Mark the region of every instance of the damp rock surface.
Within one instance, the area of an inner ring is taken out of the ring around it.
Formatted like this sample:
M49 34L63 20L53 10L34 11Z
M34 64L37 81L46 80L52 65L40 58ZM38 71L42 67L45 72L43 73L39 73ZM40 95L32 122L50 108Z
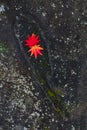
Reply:
M2 52L0 54L0 125L1 129L10 130L14 129L21 130L29 130L31 129L36 130L40 129L40 130L46 127L50 127L52 122L55 124L58 122L54 115L55 115L54 111L48 106L52 104L49 103L49 101L45 96L40 89L34 87L32 80L30 75L27 75L27 72L20 63L18 59L15 56L15 55L10 48L4 45L6 43L0 43L0 45L3 44L5 49L8 51ZM15 53L15 48L14 51Z
M36 86L33 80L32 77L29 73L31 70L30 68L26 68L21 60L17 57L18 55L14 46L15 45L11 46L12 42L14 43L14 39L11 34L10 26L6 21L6 24L4 20L1 22L1 29L0 52L0 129L3 130L37 130L49 129L54 129L56 126L56 129L58 129L59 119L57 119L56 114L51 104L46 96L42 90L37 84ZM4 40L5 35L4 32L6 29L8 30L6 35L7 35L5 39ZM2 25L3 23L4 25L3 27ZM55 124L54 125L54 126L51 125Z
M68 1L60 0L36 0L21 0L21 2L16 0L7 1L3 0L5 1L0 1L0 129L3 130L58 130L80 130L78 129L86 130L87 128L87 70L87 24L86 20L87 12L87 4L86 0L78 0L74 1L72 0ZM23 41L27 38L27 35L33 33L40 36L40 45L44 48L43 55L36 60L27 53L27 49L25 46Z

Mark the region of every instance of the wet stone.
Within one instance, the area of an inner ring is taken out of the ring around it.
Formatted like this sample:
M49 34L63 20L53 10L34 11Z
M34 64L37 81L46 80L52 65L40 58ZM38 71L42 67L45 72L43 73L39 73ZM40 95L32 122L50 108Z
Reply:
M5 1L5 0L0 2L0 63L0 125L1 129L6 130L54 130L77 130L82 129L86 130L87 126L86 119L87 121L87 79L87 35L87 24L86 20L87 10L87 4L86 0L79 0L74 1L72 0L68 1L56 0L36 0L25 0L17 1L18 0ZM24 41L28 35L33 33L40 36L40 45L44 48L43 55L36 60L27 53L27 49L24 45Z

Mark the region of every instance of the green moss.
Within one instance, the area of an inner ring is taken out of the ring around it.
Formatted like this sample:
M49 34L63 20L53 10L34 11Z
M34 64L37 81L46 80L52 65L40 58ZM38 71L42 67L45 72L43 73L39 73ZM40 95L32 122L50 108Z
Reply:
M5 45L5 44L0 42L0 53L4 53L9 51L9 47L8 49L7 45Z
M48 84L45 79L46 76L47 78L50 74L50 67L49 62L45 59L44 58L40 60L39 59L34 62L34 67L35 65L37 75L40 82L43 87L45 92L46 92L47 97L50 101L51 102L54 109L59 115L63 117L64 115L63 109L61 108L63 108L63 104L61 96L63 94L59 91L61 90L54 90L52 85L50 89L48 85ZM49 130L46 126L45 130Z
M45 85L45 80L44 79L40 79L40 81L41 85Z
M61 95L63 94L58 90L55 91L56 95L62 96Z
M56 109L59 114L63 117L65 116L65 113L59 108Z
M48 95L51 97L55 97L55 94L50 90L48 90Z
M48 130L50 129L46 127L45 129L44 127L44 130Z

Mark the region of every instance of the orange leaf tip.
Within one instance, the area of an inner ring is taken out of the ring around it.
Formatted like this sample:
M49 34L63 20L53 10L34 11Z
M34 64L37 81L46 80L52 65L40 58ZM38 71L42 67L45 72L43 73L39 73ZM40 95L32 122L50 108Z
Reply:
M42 51L43 49L44 48L40 47L40 45L35 45L31 47L28 52L30 52L32 57L33 54L36 59L38 55L42 55L41 49Z

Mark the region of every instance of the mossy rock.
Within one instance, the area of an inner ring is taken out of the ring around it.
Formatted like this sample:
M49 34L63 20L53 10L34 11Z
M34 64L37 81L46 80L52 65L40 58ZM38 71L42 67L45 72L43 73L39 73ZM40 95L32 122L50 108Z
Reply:
M10 48L4 43L0 42L0 53L4 53L9 52Z

